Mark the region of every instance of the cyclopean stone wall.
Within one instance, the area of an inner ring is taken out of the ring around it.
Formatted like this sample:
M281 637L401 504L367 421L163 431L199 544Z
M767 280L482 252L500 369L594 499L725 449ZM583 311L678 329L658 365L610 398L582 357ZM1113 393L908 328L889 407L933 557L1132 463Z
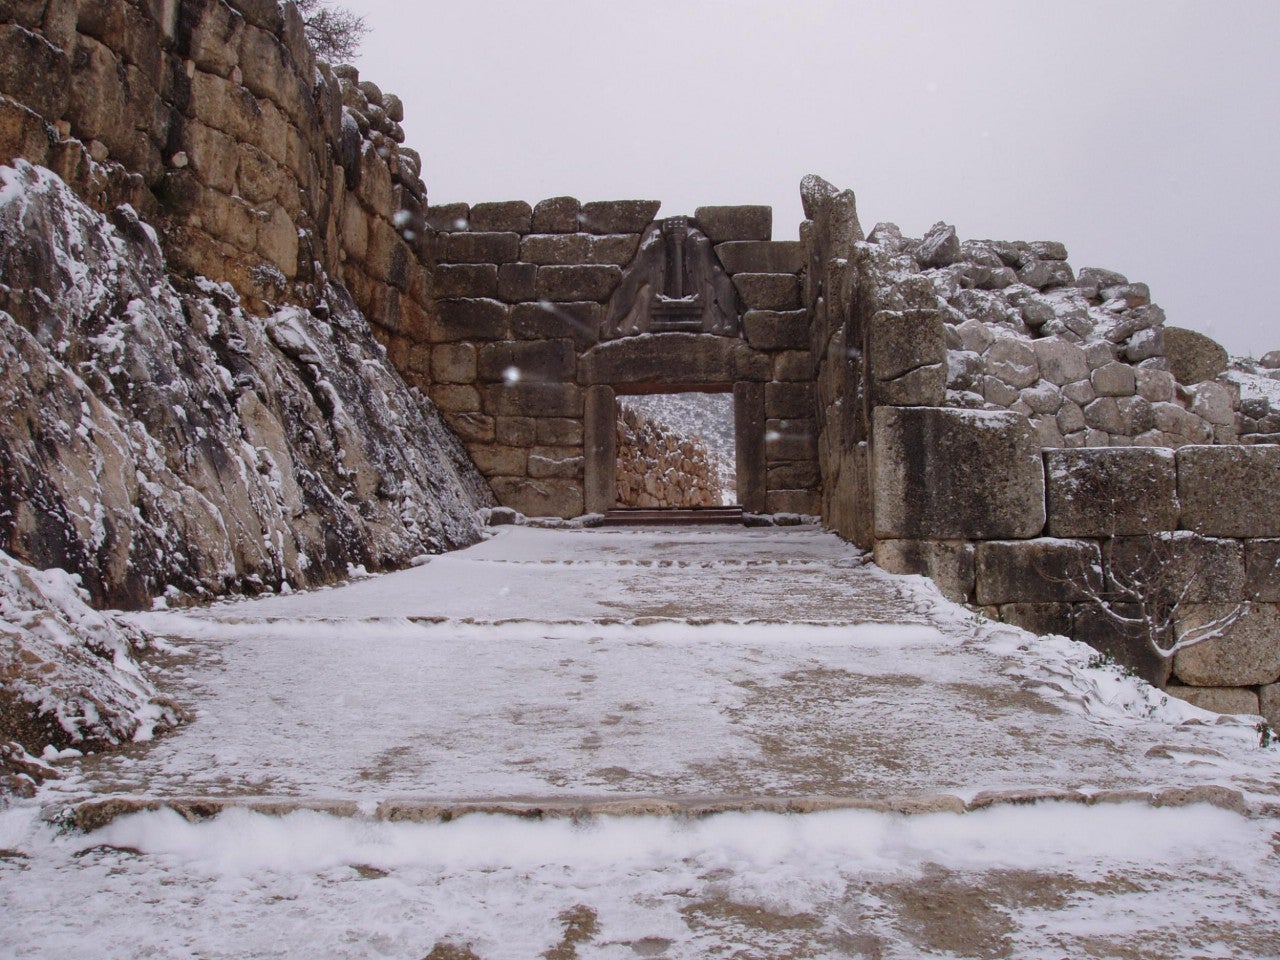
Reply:
M617 424L617 505L625 507L656 508L689 508L721 505L723 493L716 464L700 438L680 435L665 424L620 403Z
M921 240L906 239L889 223L863 235L853 195L811 176L804 181L805 298L815 345L823 516L830 526L874 552L878 563L894 572L928 574L951 597L1011 623L1081 638L1170 691L1212 709L1262 713L1280 722L1280 566L1280 519L1273 500L1279 484L1280 373L1268 364L1229 362L1223 350L1203 335L1166 326L1146 287L1111 271L1071 268L1061 244L962 241L943 223ZM1133 620L1139 612L1103 584L1102 571L1129 578L1152 556L1174 571L1149 579L1147 593L1179 605L1171 643L1200 625L1235 612L1223 635L1162 657L1139 628L1107 615L1102 605Z
M331 67L313 58L294 4L262 0L20 0L0 10L0 163L19 158L50 168L101 213L127 202L158 231L170 269L231 283L249 307L260 313L285 303L314 306L328 281L342 282L396 355L408 351L396 335L402 324L418 328L430 307L430 238L421 221L426 198L417 153L403 146L402 105L347 67Z
M704 207L689 220L693 241L713 249L714 266L733 282L720 296L735 300L717 333L610 329L610 312L628 273L644 260L660 231L657 201L586 202L563 196L531 205L522 201L430 207L427 221L438 231L437 320L415 336L424 343L409 356L406 377L429 391L504 504L532 515L572 516L614 505L613 476L595 478L591 463L611 463L615 398L630 393L734 390L740 432L751 436L739 450L739 472L747 474L743 500L750 510L815 513L818 505L807 316L799 301L800 244L770 240L773 219L768 207ZM592 449L593 430L603 448Z

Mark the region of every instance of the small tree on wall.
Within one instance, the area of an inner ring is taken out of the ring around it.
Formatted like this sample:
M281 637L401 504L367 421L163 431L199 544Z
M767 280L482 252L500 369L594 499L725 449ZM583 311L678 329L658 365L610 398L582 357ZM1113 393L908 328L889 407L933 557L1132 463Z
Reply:
M306 35L316 55L321 59L335 63L353 59L369 29L363 18L344 7L332 4L327 0L294 0L302 17Z

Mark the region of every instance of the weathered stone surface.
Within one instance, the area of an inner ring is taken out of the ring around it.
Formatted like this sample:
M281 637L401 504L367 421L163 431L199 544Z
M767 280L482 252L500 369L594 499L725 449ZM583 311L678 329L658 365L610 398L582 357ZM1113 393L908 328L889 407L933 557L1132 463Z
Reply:
M1166 371L1152 369L1140 368L1135 371L1138 395L1152 403L1173 401L1175 394L1175 380L1172 374Z
M878 537L888 539L972 539L1037 537L1045 523L1043 463L1038 442L1026 418L1011 413L934 408L880 408L874 414L875 529Z
M811 418L815 415L816 389L813 384L771 382L766 385L766 415L770 418Z
M947 358L945 325L939 313L922 311L880 311L873 316L868 331L868 364L870 375L876 381L894 380L920 367L945 363ZM936 405L942 403L939 395Z
M1073 605L1069 603L1013 603L999 605L1000 620L1040 635L1050 635L1071 636L1073 625Z
M581 204L577 199L570 197L559 197L543 200L536 204L533 210L531 228L532 233L572 233L580 230Z
M1046 289L1057 287L1074 285L1075 279L1072 269L1065 262L1049 260L1031 260L1018 270L1018 280L1022 283L1037 289Z
M744 307L749 310L754 309L778 311L789 311L801 308L799 281L795 275L778 273L740 273L732 278Z
M1040 376L1045 380L1059 386L1076 381L1088 379L1090 372L1084 352L1079 346L1063 340L1044 338L1033 342L1032 346L1038 362Z
M694 216L697 226L715 243L734 241L769 240L772 235L772 208L768 206L741 205L737 206L708 206L696 208Z
M431 373L434 380L443 383L473 383L477 376L477 359L475 346L469 343L452 343L438 345L431 352Z
M1261 686L1259 690L1260 707L1262 715L1274 731L1280 731L1280 683Z
M481 203L473 205L470 210L470 229L474 231L489 232L506 232L527 233L531 230L532 210L529 204L523 201L507 201Z
M1192 401L1190 411L1207 422L1216 426L1234 426L1235 414L1232 391L1224 384L1213 381L1207 381L1194 385L1191 389Z
M436 297L443 298L495 298L498 291L498 267L493 264L441 264L436 269L434 275Z
M1227 627L1221 636L1214 636L1179 651L1174 657L1174 672L1183 683L1196 686L1252 686L1276 683L1280 678L1280 606L1273 604L1247 603L1242 616ZM1221 622L1239 608L1236 604L1198 604L1181 607L1176 631L1179 641L1202 634L1208 627Z
M805 264L805 253L799 241L781 241L760 240L756 241L732 241L716 245L715 252L724 268L729 274L744 273L799 273Z
M1280 537L1280 510L1276 510L1276 490L1280 488L1280 446L1270 445L1248 446L1183 446L1177 452L1178 494L1182 507L1181 527L1209 536L1242 537Z
M817 458L817 434L815 422L810 418L769 418L765 424L765 444L766 460L770 462L779 461L812 460Z
M1100 397L1084 406L1084 414L1087 426L1095 430L1112 435L1118 435L1123 434L1125 427L1125 421L1115 397Z
M995 341L987 351L986 358L988 373L1016 389L1021 389L1033 385L1040 377L1037 355L1033 348L1026 342L1010 337L1001 337Z
M567 381L573 379L576 365L576 355L571 340L548 340L493 343L483 344L478 351L478 378L485 382L500 383Z
M1239 540L1203 537L1183 531L1152 536L1118 537L1109 543L1107 553L1108 568L1115 581L1126 585L1139 586L1147 598L1158 603L1232 602L1245 598L1245 574L1242 544Z
M1133 396L1136 392L1136 375L1133 368L1123 363L1111 362L1092 371L1090 379L1096 394L1100 397L1114 397Z
M1174 453L1169 450L1130 447L1099 450L1046 450L1048 533L1054 537L1110 537L1176 529L1179 513Z
M583 355L579 365L579 381L585 384L601 383L630 388L631 392L670 387L719 387L745 380L760 381L769 380L769 362L766 356L753 350L742 340L683 333L664 333L641 337L631 337L600 344Z
M505 302L515 304L533 300L536 295L536 284L537 266L530 263L508 263L498 266L496 296Z
M944 541L888 539L876 541L874 552L875 562L889 573L928 576L947 598L958 603L968 602L972 595L975 583L974 546L966 541Z
M787 311L748 310L743 318L743 326L747 341L755 349L772 351L807 349L810 336L808 312L802 310Z
M765 441L765 409L764 384L756 382L739 382L734 385L735 452L738 500L746 511L760 513L766 510L767 479Z
M661 205L660 201L628 200L589 202L582 207L581 218L581 229L593 234L639 234L654 220Z
M604 306L595 302L569 302L553 303L549 302L518 303L512 308L511 319L513 336L530 340L567 338L573 340L576 348L581 350L596 342L600 325L604 318Z
M564 417L581 417L583 412L583 393L575 384L519 382L486 385L481 390L484 412L494 416Z
M802 461L786 461L769 464L767 471L768 489L817 489L821 484L820 470L817 461L806 460Z
M594 301L601 302L607 300L622 278L622 269L613 265L581 265L577 266L540 266L536 277L536 290L538 298L556 302Z
M1098 569L1102 558L1097 544L1086 541L1042 538L1033 540L983 542L977 545L975 556L977 602L983 606L1013 603L1054 603L1086 600L1098 593L1101 583Z
M916 258L924 268L937 268L949 266L957 262L961 255L961 245L954 227L941 222L932 226L921 241L916 252Z
M1166 693L1202 709L1221 714L1240 714L1257 716L1261 714L1259 695L1255 691L1236 687L1203 687L1179 685L1171 685L1165 688Z
M501 302L490 299L453 298L438 301L438 323L436 329L436 339L443 341L472 340L497 340L505 336L509 308Z
M435 230L444 232L463 231L469 229L470 217L470 206L465 203L453 203L428 207L425 216L425 220L428 226Z
M1073 638L1089 645L1154 686L1163 687L1170 679L1173 660L1157 651L1148 632L1139 621L1141 617L1141 610L1135 606L1116 603L1110 605L1109 610L1096 603L1076 604L1073 621Z
M526 474L527 468L528 451L524 448L507 446L499 444L490 445L473 445L469 451L477 467L486 477L505 476L522 476Z
M519 257L520 235L512 232L456 232L440 234L440 261L448 263L478 263L501 264L516 261Z
M772 379L778 381L795 382L811 380L814 374L813 357L808 351L792 350L778 353L773 356L772 363Z
M1226 350L1210 338L1196 331L1173 326L1165 326L1163 339L1165 355L1170 365L1170 370L1181 384L1194 384L1213 379L1227 369L1228 357Z
M1244 545L1246 576L1244 595L1250 599L1263 602L1280 602L1280 539L1259 539L1246 541Z
M587 512L602 513L615 506L617 495L616 473L617 463L617 431L616 427L617 407L615 391L605 384L586 388L583 426L584 440L584 507Z
M527 263L542 265L566 265L585 264L589 262L591 235L583 233L563 233L559 234L533 234L523 237L520 243L520 260Z
M494 494L503 505L513 508L527 516L571 518L583 514L583 486L581 480L561 479L533 479L497 476L490 479Z

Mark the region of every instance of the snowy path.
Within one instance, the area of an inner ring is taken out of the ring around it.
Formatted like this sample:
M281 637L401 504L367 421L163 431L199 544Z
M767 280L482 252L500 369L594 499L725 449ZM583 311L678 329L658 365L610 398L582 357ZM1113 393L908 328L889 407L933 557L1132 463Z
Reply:
M1275 878L1280 871L1280 750L1261 750L1250 722L1206 714L1107 670L1089 669L1087 649L977 620L919 579L884 575L834 536L806 527L747 530L503 530L491 541L407 571L319 591L132 618L173 645L156 676L195 716L179 733L111 756L62 761L64 775L38 798L48 813L83 802L81 823L98 823L137 805L245 807L193 824L167 809L121 816L95 832L54 835L33 806L0 811L0 911L33 923L0 926L13 956L237 956L550 957L1280 956ZM53 932L35 921L53 899L74 904Z

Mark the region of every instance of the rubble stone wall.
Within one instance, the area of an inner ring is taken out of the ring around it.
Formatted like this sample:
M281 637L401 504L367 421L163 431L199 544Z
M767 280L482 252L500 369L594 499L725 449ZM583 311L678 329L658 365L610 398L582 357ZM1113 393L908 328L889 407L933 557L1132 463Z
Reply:
M359 77L355 70L314 61L294 4L263 0L18 0L0 13L0 163L20 158L52 169L100 213L126 202L158 230L170 269L231 283L247 305L259 312L290 302L309 308L320 301L325 280L343 282L397 360L409 351L397 332L404 326L420 330L431 305L430 238L421 221L426 199L417 153L403 145L402 103Z
M700 438L681 436L664 424L623 405L619 407L617 426L617 502L619 506L649 508L689 508L721 505L723 493L715 463Z
M771 240L772 214L768 207L699 208L691 220L714 244L715 256L733 281L743 310L741 338L670 332L609 341L601 335L608 304L660 207L655 201L588 202L560 196L531 205L522 201L442 205L428 209L427 222L438 232L437 317L423 332L409 331L421 344L409 355L404 375L430 394L504 504L531 515L577 516L585 510L587 392L595 384L629 383L620 393L689 388L729 388L744 381L757 385L759 415L752 427L763 443L759 511L817 513L818 486L807 315L801 306L798 276L802 266L799 243Z

